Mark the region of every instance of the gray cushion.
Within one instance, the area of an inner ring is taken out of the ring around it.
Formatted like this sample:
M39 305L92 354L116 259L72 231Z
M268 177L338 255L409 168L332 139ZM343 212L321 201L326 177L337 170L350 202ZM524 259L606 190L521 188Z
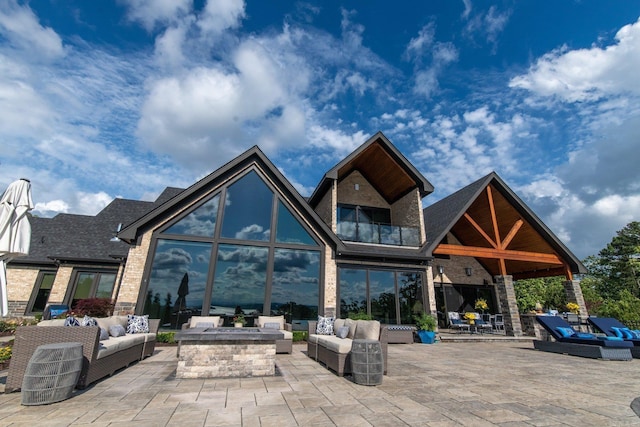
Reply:
M106 329L101 327L100 330L100 341L108 340L109 338L109 333Z
M280 323L278 322L267 322L266 324L265 322L263 327L266 329L271 329L280 330Z
M214 328L217 326L212 322L198 322L195 324L195 328Z
M361 339L378 340L380 335L380 322L375 320L358 320L354 337L354 339Z
M119 325L113 325L109 327L109 334L113 337L118 337L125 336L126 332L123 326Z
M349 319L345 319L345 326L348 326L349 328L349 333L347 337L348 338L353 339L355 335L356 327L357 323L355 320Z
M336 334L337 337L342 339L347 338L349 331L349 327L347 326L342 326L337 329Z

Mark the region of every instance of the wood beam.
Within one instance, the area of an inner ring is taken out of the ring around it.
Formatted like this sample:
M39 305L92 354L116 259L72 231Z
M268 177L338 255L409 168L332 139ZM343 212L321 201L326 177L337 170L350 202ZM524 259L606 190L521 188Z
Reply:
M434 249L433 254L438 255L450 255L465 256L490 259L507 260L534 262L540 262L552 264L563 265L564 263L557 255L553 254L539 253L523 251L518 251L480 247L475 247L447 244L440 244Z
M463 216L485 239L485 240L495 248L496 248L497 250L498 246L497 242L493 241L490 236L488 236L484 230L477 224L469 214L465 212Z
M501 250L507 248L510 243L524 223L523 219L519 219L513 226L506 237L505 238L502 242L501 246Z
M501 249L503 248L500 245L501 240L500 237L498 225L494 202L492 194L491 186L487 186L486 191L487 189L487 194L489 205L491 217L494 233L495 238L495 242L499 245L498 248Z
M566 271L564 267L556 267L558 268L553 268L541 270L513 273L513 279L516 280L535 278L545 277L560 276L566 276Z

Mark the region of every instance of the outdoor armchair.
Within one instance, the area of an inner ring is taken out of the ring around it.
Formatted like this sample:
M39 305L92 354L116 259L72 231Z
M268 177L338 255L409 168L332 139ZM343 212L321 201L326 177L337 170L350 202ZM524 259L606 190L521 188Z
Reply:
M465 330L470 333L470 325L466 323L463 322L460 318L460 314L457 312L448 312L448 317L450 325L450 328L456 330L461 331Z

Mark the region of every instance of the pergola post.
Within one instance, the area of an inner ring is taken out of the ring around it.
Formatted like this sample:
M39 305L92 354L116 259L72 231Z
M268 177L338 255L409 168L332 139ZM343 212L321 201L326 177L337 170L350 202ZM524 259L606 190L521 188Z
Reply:
M498 299L504 319L505 327L505 332L507 336L519 337L523 335L522 327L513 284L513 280L511 275L499 275L495 277Z
M567 302L572 302L576 303L579 307L579 316L584 319L585 319L589 316L584 299L579 280L568 280L563 283Z

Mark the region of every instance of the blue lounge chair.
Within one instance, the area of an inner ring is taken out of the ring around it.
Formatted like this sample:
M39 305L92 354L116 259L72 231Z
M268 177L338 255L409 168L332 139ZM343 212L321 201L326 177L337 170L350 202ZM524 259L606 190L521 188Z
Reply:
M611 337L617 337L622 338L626 341L632 342L634 346L631 350L632 356L635 358L640 358L640 334L636 331L632 331L615 318L588 317L588 322L596 329Z
M534 348L544 351L593 358L600 358L610 360L632 360L631 350L634 344L615 337L597 337L592 334L577 332L561 316L536 316L536 320L556 341L546 341L534 340Z

